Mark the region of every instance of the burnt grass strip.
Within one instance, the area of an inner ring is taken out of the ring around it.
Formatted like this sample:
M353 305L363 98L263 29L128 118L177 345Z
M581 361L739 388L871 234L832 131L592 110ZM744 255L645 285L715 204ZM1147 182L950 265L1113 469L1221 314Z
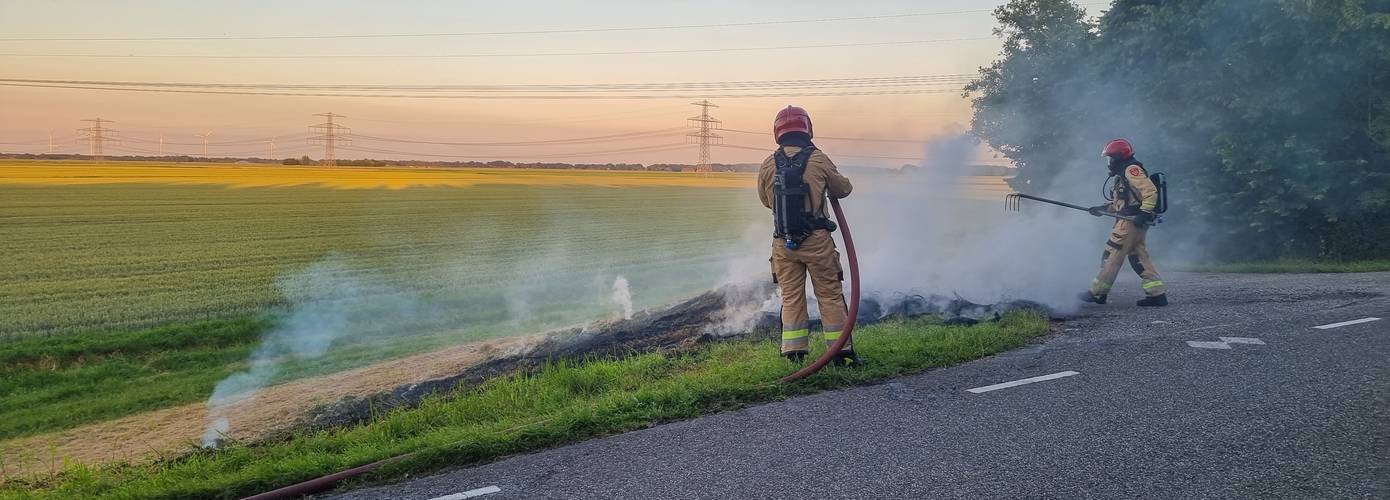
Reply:
M193 451L153 463L111 463L99 466L72 464L54 476L11 479L0 484L0 498L238 498L389 458L408 455L347 486L396 480L446 468L484 463L513 455L820 391L866 383L968 361L1021 346L1048 333L1048 318L1027 302L987 305L973 304L960 298L901 296L885 301L865 300L863 320L873 324L856 331L856 346L869 361L854 369L830 368L792 385L777 381L797 367L778 356L776 342L759 339L771 336L777 321L763 314L759 292L735 289L718 291L630 320L556 332L531 347L447 379L326 407L322 413L339 415L339 420L325 419L278 439ZM740 336L733 327L746 323L762 327Z
M299 433L360 425L390 411L417 406L428 397L480 384L491 379L514 374L533 374L548 365L561 361L610 360L651 352L674 354L692 352L711 342L733 339L777 339L781 322L777 313L762 312L760 304L771 292L771 285L733 286L729 285L659 310L639 312L631 319L613 321L551 332L537 343L520 352L498 356L455 375L406 385L365 397L347 397L337 402L319 406L299 418L295 424L264 439L269 440L281 439ZM959 297L898 295L887 299L862 299L856 325L862 327L887 320L939 316L945 325L971 325L983 321L996 321L1009 311L1026 310L1050 313L1046 306L1032 301L1012 301L995 304L976 304ZM812 329L820 329L819 320L812 320Z

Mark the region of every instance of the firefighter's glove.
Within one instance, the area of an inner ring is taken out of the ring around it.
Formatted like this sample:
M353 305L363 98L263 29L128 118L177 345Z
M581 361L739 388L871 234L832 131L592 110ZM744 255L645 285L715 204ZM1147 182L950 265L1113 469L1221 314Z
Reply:
M1087 209L1088 213L1094 216L1099 217L1103 216L1106 212L1107 205L1097 205L1099 206L1094 206Z
M1142 212L1142 211L1134 216L1134 221L1136 225L1147 226L1152 225L1155 218L1155 214L1148 212Z

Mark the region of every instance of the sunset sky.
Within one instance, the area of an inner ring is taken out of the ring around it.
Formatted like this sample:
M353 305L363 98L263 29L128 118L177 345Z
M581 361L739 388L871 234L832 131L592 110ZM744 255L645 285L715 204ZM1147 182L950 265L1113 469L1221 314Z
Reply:
M408 2L110 1L0 1L0 38L193 36L205 39L144 41L0 41L0 78L156 82L317 84L572 84L739 81L915 76L971 73L997 56L1000 41L991 36L993 0L689 2L613 1ZM198 133L211 132L209 142L245 142L208 148L210 154L269 156L271 137L277 137L275 156L321 155L322 149L303 140L316 112L340 113L354 134L442 142L529 141L654 131L683 126L699 111L690 98L541 100L409 99L278 96L236 96L0 87L0 152L45 152L51 130L61 152L85 152L73 139L84 118L113 119L120 134L135 141L165 139L167 152L200 153ZM920 139L968 127L969 106L957 91L913 95L717 98L715 114L731 130L766 131L776 110L792 102L810 110L820 136ZM580 162L695 162L695 149L564 157L568 154L684 143L683 131L616 141L538 146L463 146L357 141L356 146L411 153ZM430 37L272 40L210 40L217 36L312 35L510 31L713 24L907 14L940 13L939 15L815 23L638 31ZM53 57L60 54L228 56L521 54L782 46L933 40L947 41L874 46L665 54L436 58L316 58L270 59ZM912 161L851 155L914 158L921 154L921 144L822 139L817 143L844 164L894 166ZM755 162L765 152L717 147L714 162ZM726 144L770 147L771 136L724 132ZM412 156L343 151L342 158ZM150 142L126 142L125 147L151 148Z

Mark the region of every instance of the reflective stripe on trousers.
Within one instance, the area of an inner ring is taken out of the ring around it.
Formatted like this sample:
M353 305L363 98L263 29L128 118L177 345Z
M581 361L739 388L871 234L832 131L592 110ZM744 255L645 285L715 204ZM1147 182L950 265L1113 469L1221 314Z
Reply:
M782 353L802 351L809 351L809 330L803 327L799 329L783 331L781 337L781 349Z

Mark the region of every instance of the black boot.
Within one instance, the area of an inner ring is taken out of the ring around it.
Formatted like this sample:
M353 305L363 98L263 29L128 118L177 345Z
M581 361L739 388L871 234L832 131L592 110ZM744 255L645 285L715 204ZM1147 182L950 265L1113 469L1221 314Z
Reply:
M843 350L832 358L831 364L838 367L855 367L860 366L861 361L854 350Z
M1095 295L1091 294L1089 291L1081 293L1077 296L1080 301L1101 304L1106 304L1107 300L1107 294Z
M1168 305L1168 301L1165 294L1149 297L1137 301L1135 305L1142 307L1160 307Z
M782 353L782 355L790 361L794 363L802 363L807 355L807 351L791 351Z

